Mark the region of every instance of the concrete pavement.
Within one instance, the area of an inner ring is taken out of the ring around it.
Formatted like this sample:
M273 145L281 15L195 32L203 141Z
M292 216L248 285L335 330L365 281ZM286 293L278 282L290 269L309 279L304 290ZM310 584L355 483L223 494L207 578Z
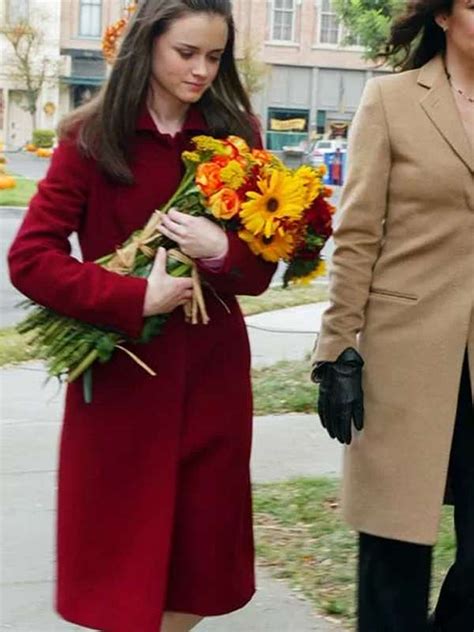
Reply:
M330 303L324 302L298 306L245 317L252 350L252 367L260 367L269 366L281 360L303 360L312 352L317 334L320 330L322 314Z

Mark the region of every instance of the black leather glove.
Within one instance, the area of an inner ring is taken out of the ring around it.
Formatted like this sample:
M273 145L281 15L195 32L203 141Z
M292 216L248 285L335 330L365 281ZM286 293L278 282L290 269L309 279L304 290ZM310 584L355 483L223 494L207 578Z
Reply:
M352 421L357 430L362 430L364 416L362 382L362 368L365 362L356 350L352 348L346 348L334 362L321 362L317 364L312 373L312 380L319 384L318 412L322 424L332 438L337 438L341 443L350 444L352 439Z

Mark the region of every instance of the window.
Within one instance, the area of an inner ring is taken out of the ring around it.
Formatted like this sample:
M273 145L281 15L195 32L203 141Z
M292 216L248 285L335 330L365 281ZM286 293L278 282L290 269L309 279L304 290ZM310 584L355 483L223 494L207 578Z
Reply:
M279 108L269 107L268 112L266 142L267 149L279 151L287 147L300 147L306 143L308 138L308 133L309 111L289 108Z
M24 22L28 21L29 13L29 0L9 0L7 5L7 9L8 23L15 24L19 22Z
M321 0L320 10L319 31L319 43L333 45L347 45L349 46L360 45L360 39L351 35L343 25L339 17L332 4L332 0Z
M281 41L290 42L294 41L295 8L295 0L274 0L273 3L272 22L271 37L273 41Z
M101 35L101 26L102 0L80 0L80 10L79 31L79 35L85 37L99 38Z
M321 4L320 23L320 30L319 41L320 43L337 45L339 42L341 26L339 18L334 9L330 0L322 0Z

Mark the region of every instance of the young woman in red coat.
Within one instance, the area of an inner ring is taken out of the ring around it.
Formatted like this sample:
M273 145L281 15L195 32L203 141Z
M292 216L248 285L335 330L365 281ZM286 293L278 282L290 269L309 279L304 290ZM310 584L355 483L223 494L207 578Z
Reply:
M233 53L234 28L228 0L143 0L132 19L110 77L99 98L70 115L62 124L60 143L9 253L12 283L33 300L66 315L137 336L147 315L172 312L163 334L136 352L158 373L153 378L119 352L108 365L94 367L93 403L85 404L79 382L68 387L60 452L58 505L57 608L63 618L86 627L111 632L175 632L189 630L204 616L223 614L242 607L254 594L253 547L249 470L252 412L249 347L245 327L235 294L260 294L268 286L275 267L252 255L246 244L206 219L170 212L161 230L200 265L202 277L214 288L205 297L211 321L207 326L186 324L181 306L191 295L190 281L166 275L164 251L159 251L149 280L121 276L93 264L145 223L153 211L169 199L182 177L181 152L190 146L191 136L202 133L223 136L233 132L254 146L260 142L253 132L251 106L237 76ZM84 262L71 258L68 236L77 230Z

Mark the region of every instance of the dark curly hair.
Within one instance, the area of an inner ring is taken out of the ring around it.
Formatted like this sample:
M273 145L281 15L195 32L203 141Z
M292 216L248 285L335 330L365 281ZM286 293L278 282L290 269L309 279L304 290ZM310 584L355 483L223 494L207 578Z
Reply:
M436 23L435 18L437 14L451 14L453 8L454 0L409 0L404 13L399 16L392 25L390 37L384 50L381 55L387 61L391 61L399 70L407 70L421 67L436 55L445 51L446 45L445 35L441 27Z

